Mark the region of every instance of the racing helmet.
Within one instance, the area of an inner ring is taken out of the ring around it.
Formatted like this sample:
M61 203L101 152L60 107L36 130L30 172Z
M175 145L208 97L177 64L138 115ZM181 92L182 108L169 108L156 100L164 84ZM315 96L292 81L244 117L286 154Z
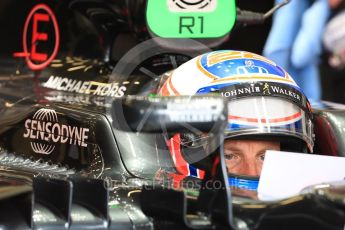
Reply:
M253 53L242 51L222 50L204 54L196 57L164 75L159 91L160 96L171 96L205 94L220 94L228 99L228 123L225 133L225 139L246 139L280 141L281 151L302 152L312 152L314 144L313 124L310 103L302 91L290 75L283 69L267 58ZM192 134L184 135L180 134L180 138L172 137L179 141L181 149L195 148L202 145L206 138L204 134L198 135ZM242 179L232 175L233 180L228 179L231 184L245 183L239 186L250 189L257 187L258 178Z

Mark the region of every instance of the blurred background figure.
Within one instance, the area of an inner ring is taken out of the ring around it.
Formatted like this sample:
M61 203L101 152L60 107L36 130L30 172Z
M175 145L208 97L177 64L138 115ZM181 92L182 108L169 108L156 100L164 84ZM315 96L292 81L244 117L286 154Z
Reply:
M343 0L291 0L291 2L276 12L273 18L272 26L263 51L264 56L274 61L281 66L292 76L294 76L296 81L310 100L313 106L318 106L321 99L321 86L318 66L322 49L322 38L324 29L330 15L332 7L336 7ZM276 4L281 2L284 0L276 0Z
M335 6L332 11L330 19L327 24L323 36L323 43L325 49L323 53L323 61L320 66L321 79L322 87L323 87L322 98L325 100L345 104L345 94L344 90L345 86L345 26L344 28L345 20L345 2L340 0L333 0Z

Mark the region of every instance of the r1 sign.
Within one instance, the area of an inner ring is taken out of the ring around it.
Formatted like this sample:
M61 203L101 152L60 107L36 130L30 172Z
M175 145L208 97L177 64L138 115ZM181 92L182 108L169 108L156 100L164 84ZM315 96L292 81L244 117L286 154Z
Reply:
M235 0L148 0L146 16L149 29L156 35L163 38L219 38L228 34L234 25L236 16L236 7Z

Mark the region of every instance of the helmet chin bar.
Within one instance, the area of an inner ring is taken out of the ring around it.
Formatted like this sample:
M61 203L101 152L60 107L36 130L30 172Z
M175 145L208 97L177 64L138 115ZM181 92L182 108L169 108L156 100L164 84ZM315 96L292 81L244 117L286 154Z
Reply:
M259 180L261 178L257 177L242 175L232 174L228 174L228 180L230 187L234 187L234 188L247 190L252 191L257 191Z

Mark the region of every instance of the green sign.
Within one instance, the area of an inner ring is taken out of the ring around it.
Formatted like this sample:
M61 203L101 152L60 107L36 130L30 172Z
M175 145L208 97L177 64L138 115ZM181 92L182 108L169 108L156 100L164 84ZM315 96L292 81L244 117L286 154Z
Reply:
M160 37L167 38L215 38L222 37L229 33L234 25L236 16L236 7L235 0L148 0L147 5L147 10L146 15L149 28L153 33Z

